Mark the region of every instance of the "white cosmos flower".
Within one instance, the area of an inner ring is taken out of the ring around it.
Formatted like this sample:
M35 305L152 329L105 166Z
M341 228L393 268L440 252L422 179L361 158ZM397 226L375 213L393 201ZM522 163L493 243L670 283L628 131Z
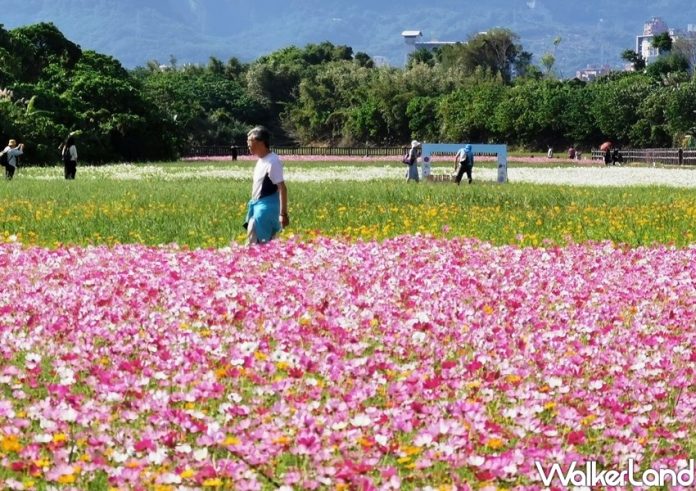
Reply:
M149 453L147 457L149 462L155 465L161 465L167 458L167 450L161 447L154 451Z
M28 353L25 358L26 362L26 363L37 364L41 362L42 358L40 354L34 353Z
M68 407L60 410L59 416L60 420L61 420L65 422L75 422L77 418L78 414L73 408Z
M129 455L129 453L125 452L121 452L115 451L111 456L111 458L114 462L119 463L123 463L128 459Z
M198 448L200 449L196 449L193 453L193 457L196 461L200 462L206 460L208 457L208 449L206 448Z
M180 484L182 481L182 477L174 473L166 473L161 475L160 480L162 484Z
M47 443L52 442L53 438L50 434L44 433L36 435L33 439L35 443Z
M473 455L468 458L468 462L471 466L478 467L482 466L485 462L485 458L482 456Z
M416 344L423 344L428 336L422 331L417 331L412 334L412 341Z
M683 168L623 167L600 168L587 166L544 168L529 166L508 168L508 181L513 182L583 186L615 186L658 185L688 188L696 188L696 170ZM171 181L196 179L251 180L251 171L249 167L221 165L187 165L167 166L118 164L95 167L84 166L81 171L82 179L143 180ZM403 166L396 163L371 163L368 159L363 165L327 165L322 167L286 166L284 170L287 181L295 182L401 180L403 176ZM23 179L61 179L62 175L58 168L27 168ZM497 181L498 169L491 167L474 167L474 179L478 181ZM450 173L450 168L433 167L433 175Z
M588 386L590 390L598 390L602 388L604 384L603 381L599 380L594 380L596 381L591 381Z
M432 435L428 434L419 434L414 440L414 445L417 447L424 447L429 446L433 443L433 439Z
M363 413L357 415L351 419L351 424L356 427L364 427L368 426L372 424L372 422L371 418L367 415Z
M180 444L175 447L176 452L179 453L187 454L191 453L192 449L192 447L188 444Z

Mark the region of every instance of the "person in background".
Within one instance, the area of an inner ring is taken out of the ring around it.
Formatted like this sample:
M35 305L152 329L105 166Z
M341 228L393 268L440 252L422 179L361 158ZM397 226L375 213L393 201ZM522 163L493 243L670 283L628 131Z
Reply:
M548 148L547 154L547 158L551 159L552 157L553 159L553 149L550 145Z
M604 162L607 166L612 164L612 160L611 147L607 146L604 152Z
M231 156L233 161L236 161L238 158L238 149L236 145L232 145L231 148Z
M622 155L617 146L613 149L612 156L612 164L614 165L618 165L616 164L622 165L624 160Z
M247 143L251 154L258 157L253 174L252 193L248 206L244 227L247 231L247 245L269 242L282 228L289 225L287 190L284 180L283 165L278 155L270 150L270 133L264 126L257 126L248 132Z
M6 155L7 160L6 171L6 179L10 181L13 177L17 167L18 163L17 156L23 155L24 146L23 142L18 145L15 139L10 139L7 145L1 153Z
M419 182L419 176L417 164L419 153L421 147L421 143L414 139L411 143L411 147L408 153L408 157L409 163L408 168L406 174L406 178L407 182L414 180L415 182Z
M78 158L74 135L70 134L66 140L59 147L64 167L64 176L66 180L74 180L76 175L77 160Z
M570 160L574 160L576 157L576 151L574 147L575 146L570 146L570 147L568 150L568 157Z
M474 162L474 157L471 145L467 143L464 147L460 148L455 156L455 169L457 172L455 181L459 186L465 172L466 172L469 184L472 184L472 173Z

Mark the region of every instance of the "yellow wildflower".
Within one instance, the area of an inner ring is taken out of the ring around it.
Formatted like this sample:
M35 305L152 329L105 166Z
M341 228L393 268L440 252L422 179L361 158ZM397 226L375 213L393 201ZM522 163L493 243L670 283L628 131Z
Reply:
M53 435L53 441L54 443L58 443L62 442L67 441L68 438L66 434L62 433L58 433Z
M504 442L499 438L489 438L486 443L487 447L493 450L498 450L504 447Z
M56 480L61 484L71 484L75 482L76 480L74 474L68 474L64 475L62 475Z
M234 436L226 436L228 437L224 440L223 444L227 446L233 446L238 445L242 442L241 441L240 439Z
M8 435L3 437L0 441L0 450L6 453L9 452L20 452L23 448L19 441L18 437L15 435Z

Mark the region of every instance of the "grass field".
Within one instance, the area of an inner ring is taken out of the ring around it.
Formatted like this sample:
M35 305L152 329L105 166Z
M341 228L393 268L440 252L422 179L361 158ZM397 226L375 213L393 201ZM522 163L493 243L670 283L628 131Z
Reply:
M403 234L421 233L447 237L469 236L499 244L535 245L607 240L632 245L666 243L682 246L693 242L696 217L696 196L693 190L667 187L577 187L510 183L502 186L490 181L459 187L441 182L407 186L398 179L361 182L331 180L324 177L314 182L289 182L291 226L283 236L312 237L318 235L341 236L349 238L382 239ZM175 243L192 247L220 247L243 239L242 224L249 194L249 180L240 178L248 172L248 166L221 166L200 177L193 166L184 177L182 167L172 164L154 167L141 179L127 179L128 173L116 175L114 171L97 168L97 177L82 169L76 182L59 180L58 170L27 169L28 176L0 186L0 231L6 239L12 235L23 243L54 247L61 244L93 244L140 243L153 245ZM240 169L232 178L215 174L230 169ZM399 176L401 168L392 171Z

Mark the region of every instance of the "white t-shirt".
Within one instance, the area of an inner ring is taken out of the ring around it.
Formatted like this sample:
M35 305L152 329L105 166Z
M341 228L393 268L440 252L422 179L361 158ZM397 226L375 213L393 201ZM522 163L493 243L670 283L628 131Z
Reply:
M284 181L283 169L283 165L277 154L272 152L261 158L259 158L254 169L251 200L259 200L262 196L263 183L267 175L272 184L276 185Z

